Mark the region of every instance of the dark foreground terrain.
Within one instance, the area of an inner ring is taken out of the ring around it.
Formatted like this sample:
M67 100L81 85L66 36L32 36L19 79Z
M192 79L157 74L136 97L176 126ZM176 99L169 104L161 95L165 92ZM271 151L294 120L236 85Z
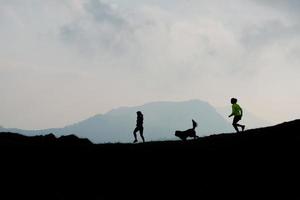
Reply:
M1 175L0 199L98 199L120 197L146 199L150 197L157 199L163 198L200 199L207 199L207 196L236 197L240 199L250 198L269 198L273 196L287 199L298 194L300 183L299 175L300 145L300 119L275 126L245 131L240 134L223 134L206 137L193 141L179 141L151 142L143 144L92 144L89 140L80 139L73 135L57 138L53 135L27 137L12 133L0 133Z

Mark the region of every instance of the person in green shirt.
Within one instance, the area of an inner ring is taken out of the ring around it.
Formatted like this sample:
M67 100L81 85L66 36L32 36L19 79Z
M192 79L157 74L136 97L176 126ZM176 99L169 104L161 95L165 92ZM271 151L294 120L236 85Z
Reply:
M243 114L243 110L242 109L237 103L237 99L235 98L231 98L232 109L232 113L228 116L230 117L234 116L232 126L233 124L233 126L237 132L238 133L240 132L238 128L239 127L241 127L243 132L245 128L245 125L238 124L238 123L242 118Z

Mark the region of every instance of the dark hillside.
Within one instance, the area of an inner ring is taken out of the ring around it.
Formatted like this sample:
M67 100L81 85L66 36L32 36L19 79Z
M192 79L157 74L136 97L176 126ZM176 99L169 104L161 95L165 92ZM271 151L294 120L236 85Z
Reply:
M300 154L300 120L291 121L276 126L246 131L240 134L225 134L215 135L185 142L179 141L151 142L143 144L93 144L86 140L71 135L58 138L52 135L31 137L26 137L18 134L8 133L0 133L0 140L2 180L5 184L2 194L9 195L13 198L50 199L101 199L101 197L130 196L145 195L155 197L159 195L165 195L169 197L176 197L180 196L190 199L195 193L201 196L207 193L211 195L236 195L240 193L249 196L261 194L265 195L274 194L283 194L287 197L298 192L299 168L298 162Z

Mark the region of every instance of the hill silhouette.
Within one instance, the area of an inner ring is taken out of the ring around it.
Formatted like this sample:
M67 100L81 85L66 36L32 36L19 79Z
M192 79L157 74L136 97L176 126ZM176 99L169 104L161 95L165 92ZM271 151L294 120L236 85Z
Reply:
M78 136L72 135L62 136L58 138L53 134L51 133L46 135L34 136L26 136L16 133L15 133L4 132L0 133L0 146L30 146L28 147L40 146L44 147L47 146L51 147L52 146L69 146L67 145L76 146L83 146L93 144L87 139L83 139L76 137Z
M2 178L7 187L1 195L8 193L13 199L20 195L24 198L39 199L72 199L76 198L87 199L99 199L103 197L132 196L143 195L154 197L165 195L169 197L182 197L189 199L196 195L201 196L208 192L211 196L217 194L239 196L240 194L248 196L261 194L268 195L272 193L281 191L286 197L294 191L298 191L292 181L299 178L299 166L298 161L300 149L300 119L270 127L248 130L240 134L222 134L205 137L196 140L182 141L165 141L134 144L92 144L87 140L83 140L73 136L69 136L65 138L57 138L52 135L33 137L27 137L11 133L0 133L0 147L2 164L1 170L6 176ZM24 191L24 193L7 191L12 191Z

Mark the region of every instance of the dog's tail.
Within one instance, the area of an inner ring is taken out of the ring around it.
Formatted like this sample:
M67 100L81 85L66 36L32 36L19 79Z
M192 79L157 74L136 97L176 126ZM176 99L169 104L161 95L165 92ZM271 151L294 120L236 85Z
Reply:
M192 120L193 125L193 129L195 129L198 125L196 121Z

